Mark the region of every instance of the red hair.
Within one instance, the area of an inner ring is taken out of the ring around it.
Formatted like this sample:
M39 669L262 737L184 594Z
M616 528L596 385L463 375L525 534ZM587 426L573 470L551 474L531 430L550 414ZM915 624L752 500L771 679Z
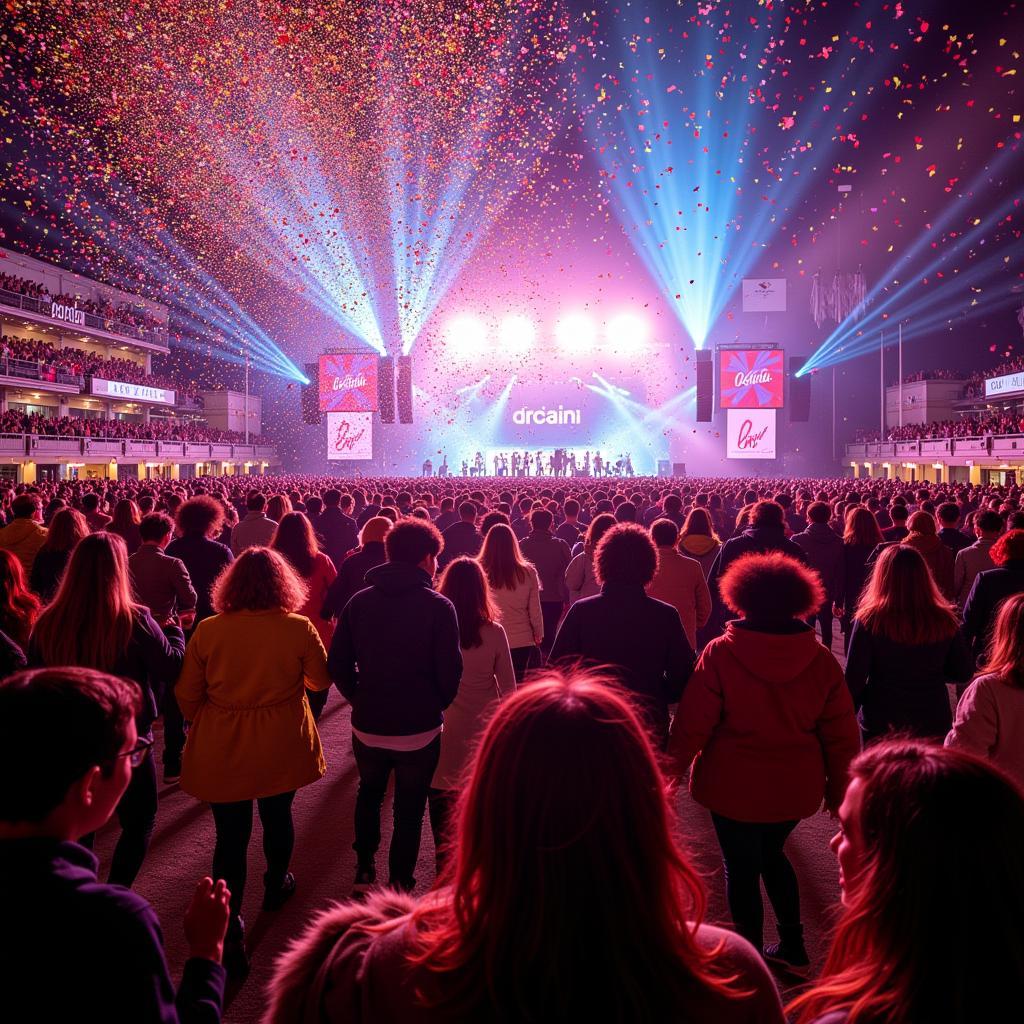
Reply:
M702 883L675 839L667 786L643 727L628 700L599 677L578 672L568 676L550 672L502 702L487 728L459 802L457 838L442 881L449 884L413 914L418 939L411 960L423 969L419 998L459 1019L572 1020L634 1021L658 1019L701 989L740 996L714 968L715 950L703 950L694 936L706 908ZM599 978L614 979L614 985L594 985Z
M990 550L990 556L995 566L1003 566L1007 561L1024 559L1024 530L1016 529L1003 534L992 546Z
M7 549L0 549L0 628L20 646L25 647L41 606L39 599L27 589L24 570L21 561Z

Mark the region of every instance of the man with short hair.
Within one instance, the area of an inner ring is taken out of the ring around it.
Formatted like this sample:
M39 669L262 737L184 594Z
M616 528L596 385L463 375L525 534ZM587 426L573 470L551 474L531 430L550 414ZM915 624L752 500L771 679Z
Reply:
M439 569L443 570L454 559L461 556L476 557L482 545L482 537L476 525L478 511L476 505L471 501L465 501L459 507L459 521L449 526L442 532L443 547L438 564Z
M555 532L555 536L563 540L571 547L578 542L583 531L582 527L579 523L579 518L581 507L577 500L571 498L564 501L563 508L564 519Z
M264 494L257 491L250 491L246 499L246 516L232 529L230 543L233 554L237 557L249 547L269 545L276 531L277 523L267 517L265 510L267 502Z
M191 627L195 612L197 597L184 562L164 553L173 536L174 521L164 513L150 513L142 519L139 528L142 542L139 549L127 559L134 590L139 603L147 606L155 619L162 624L177 616L183 629L187 631Z
M344 607L328 656L328 672L352 707L352 744L360 779L355 808L355 843L358 866L352 896L362 898L376 882L375 858L380 842L380 813L390 774L395 773L394 828L389 855L389 886L412 891L427 796L439 758L443 713L455 697L463 669L455 606L432 589L443 538L428 520L412 517L399 520L383 538L388 561L365 573L366 588L355 594Z
M995 567L991 554L991 549L1002 533L1003 523L998 513L990 510L978 512L974 520L975 543L963 548L956 553L954 569L954 593L958 607L962 612L975 579L980 573Z
M319 533L323 540L324 551L330 557L336 568L340 566L346 555L358 545L358 532L356 521L342 509L342 493L335 488L329 488L322 493L324 508L319 517ZM351 497L346 495L349 499L347 507L351 507L352 501Z
M107 515L100 510L101 498L98 493L90 491L85 494L81 500L82 509L91 532L98 532L104 530L112 521L112 517Z
M939 527L938 534L939 539L950 549L955 556L958 552L971 545L971 541L958 527L960 519L960 508L955 502L945 502L939 506L936 512Z
M530 517L531 532L520 543L521 552L524 558L533 563L540 580L540 595L544 634L540 645L543 653L550 651L565 604L568 599L568 590L565 583L565 572L572 557L569 545L551 533L553 518L549 510L541 508L533 511Z
M12 1018L40 1021L148 1021L172 1024L180 1020L213 1024L221 1019L225 978L221 960L231 897L223 881L200 880L184 918L190 951L178 991L174 991L165 956L160 925L149 903L130 889L97 881L98 857L78 843L78 837L94 833L108 821L129 784L133 769L150 753L137 739L135 720L141 695L137 684L87 668L61 668L22 672L0 681L0 776L18 783L0 787L0 958L4 973L4 999Z
M13 499L11 507L13 518L10 524L0 529L0 547L10 551L21 563L25 571L26 579L30 578L36 556L45 542L48 531L42 524L43 517L41 500L38 494L26 492L18 495Z
M820 625L822 643L831 650L833 633L833 606L844 592L845 578L845 557L843 541L830 526L831 510L827 502L813 502L807 509L808 526L805 530L792 536L792 541L804 551L808 564L818 572L825 590L825 602L816 614L810 615L808 622L813 628L816 623Z
M886 543L899 543L910 534L906 524L910 514L906 505L899 503L894 503L889 510L893 525L881 531Z
M454 498L447 496L441 499L439 509L439 513L434 521L437 528L442 532L453 524L459 521L458 513L455 510L455 505Z

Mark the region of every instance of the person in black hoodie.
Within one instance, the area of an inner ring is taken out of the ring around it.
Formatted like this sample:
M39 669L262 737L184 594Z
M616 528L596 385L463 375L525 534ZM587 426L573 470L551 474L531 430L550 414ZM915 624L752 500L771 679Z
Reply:
M142 698L136 720L139 741L153 743L152 725L164 690L173 685L183 663L185 636L177 624L158 625L146 607L134 603L124 541L116 535L102 530L83 539L74 550L56 596L36 621L29 643L28 660L32 666L74 666L92 668L134 680L141 687ZM114 850L108 881L130 887L141 868L155 825L157 810L157 779L152 757L147 755L132 774L132 779L116 809L123 830Z
M318 524L318 531L323 543L323 549L337 567L341 565L347 553L357 546L357 526L355 520L341 510L341 492L333 487L322 493L324 508L319 517Z
M984 659L999 606L1007 597L1024 591L1024 530L1016 529L1006 533L991 547L990 556L997 567L978 574L966 601L963 614L965 637L971 645L975 659L980 662Z
M808 526L804 531L794 535L792 541L804 550L809 565L818 572L825 590L825 600L817 612L810 617L809 624L813 627L816 621L820 626L822 643L831 650L833 635L833 608L840 600L844 592L845 562L843 541L828 524L831 517L831 509L826 502L813 502L807 510Z
M365 577L367 572L386 561L384 540L392 525L388 518L382 516L370 518L363 527L360 536L360 547L348 555L338 570L338 575L329 587L320 612L321 619L329 620L337 619L352 596L366 586Z
M159 922L150 905L130 889L98 883L96 856L76 841L80 835L98 830L110 817L149 751L134 728L142 696L136 683L87 669L63 668L19 672L0 683L0 774L19 783L1 788L0 802L0 961L3 965L5 1005L11 1020L137 1022L215 1024L221 1019L225 974L220 962L228 916L229 893L222 881L200 880L184 919L190 953L176 994L170 979Z
M803 549L785 536L785 513L782 506L773 501L762 500L755 503L751 509L746 530L723 543L709 574L708 583L713 603L712 615L706 628L709 638L717 636L723 632L729 612L718 592L718 581L732 562L746 554L761 553L777 550L789 555L806 565L807 559Z
M355 808L355 843L357 870L352 897L362 898L376 882L375 856L380 843L380 811L390 775L395 771L394 828L389 855L390 887L412 891L427 796L439 756L443 713L456 695L463 668L455 606L432 589L443 538L433 524L415 517L399 521L384 538L388 562L366 573L367 588L354 595L344 608L328 654L328 673L352 707L353 748L360 779Z

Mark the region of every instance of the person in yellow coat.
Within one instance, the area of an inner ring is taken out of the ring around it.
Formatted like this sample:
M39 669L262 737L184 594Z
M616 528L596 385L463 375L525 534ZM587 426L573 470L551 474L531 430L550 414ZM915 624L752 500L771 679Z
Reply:
M278 910L295 891L295 877L288 870L295 839L291 808L296 790L323 777L326 767L320 740L305 691L329 688L325 650L313 623L295 612L306 600L306 586L282 555L262 546L246 549L219 577L212 592L215 615L200 622L189 643L175 693L185 719L191 722L183 755L181 789L211 804L216 833L212 872L229 883L232 912L223 960L230 974L244 975L248 970L241 910L255 800L262 825L266 858L264 910Z

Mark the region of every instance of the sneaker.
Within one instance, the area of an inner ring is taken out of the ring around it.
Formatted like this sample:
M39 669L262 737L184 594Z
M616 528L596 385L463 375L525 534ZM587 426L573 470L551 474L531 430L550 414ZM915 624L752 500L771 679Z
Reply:
M361 901L366 899L370 891L376 882L376 873L374 865L360 865L357 869L356 877L353 885L350 898L353 900Z
M262 907L263 911L277 911L294 895L296 888L296 881L293 873L287 872L279 887L275 889L265 889ZM266 874L263 881L266 887Z
M164 764L163 780L165 784L171 785L179 782L181 775L181 764L179 760L174 762L168 762Z
M764 959L771 965L789 974L803 978L808 977L810 970L810 961L802 939L798 943L793 941L788 942L780 941L764 947L763 952Z

